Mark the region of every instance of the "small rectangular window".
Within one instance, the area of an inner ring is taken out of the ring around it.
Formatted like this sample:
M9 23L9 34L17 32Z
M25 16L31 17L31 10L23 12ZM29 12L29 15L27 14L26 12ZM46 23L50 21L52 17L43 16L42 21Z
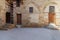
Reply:
M16 6L19 7L20 7L20 0L16 0Z
M32 13L33 13L33 7L29 7L29 12Z
M50 6L49 8L49 12L55 12L55 6Z

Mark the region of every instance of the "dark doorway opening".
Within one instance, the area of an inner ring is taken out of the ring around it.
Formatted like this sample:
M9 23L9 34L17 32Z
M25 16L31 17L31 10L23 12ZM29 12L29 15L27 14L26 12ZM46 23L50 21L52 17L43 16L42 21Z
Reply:
M6 23L10 23L10 12L6 12Z
M21 25L22 24L21 20L22 16L21 14L17 14L17 24Z

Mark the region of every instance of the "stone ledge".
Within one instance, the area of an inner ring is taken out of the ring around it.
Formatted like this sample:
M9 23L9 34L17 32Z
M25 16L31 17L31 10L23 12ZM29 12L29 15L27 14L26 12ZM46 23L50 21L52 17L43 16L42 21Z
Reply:
M44 24L32 23L28 24L22 25L22 28L40 28L44 26Z
M6 24L2 26L1 25L0 30L5 30L12 29L16 27L14 24Z

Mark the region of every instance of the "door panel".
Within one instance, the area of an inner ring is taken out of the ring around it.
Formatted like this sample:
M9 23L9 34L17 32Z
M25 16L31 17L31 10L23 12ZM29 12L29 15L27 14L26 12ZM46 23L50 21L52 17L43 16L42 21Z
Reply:
M55 19L55 13L49 13L49 23L54 23Z
M17 14L17 24L21 24L21 17L22 15L21 14Z

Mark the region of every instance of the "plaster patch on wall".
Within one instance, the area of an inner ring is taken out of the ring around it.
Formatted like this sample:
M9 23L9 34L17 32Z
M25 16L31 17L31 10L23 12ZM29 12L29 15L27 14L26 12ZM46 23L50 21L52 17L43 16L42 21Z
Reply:
M30 16L30 22L33 23L39 23L39 14L30 14L29 18Z
M47 18L48 20L48 13L44 13L44 18Z

